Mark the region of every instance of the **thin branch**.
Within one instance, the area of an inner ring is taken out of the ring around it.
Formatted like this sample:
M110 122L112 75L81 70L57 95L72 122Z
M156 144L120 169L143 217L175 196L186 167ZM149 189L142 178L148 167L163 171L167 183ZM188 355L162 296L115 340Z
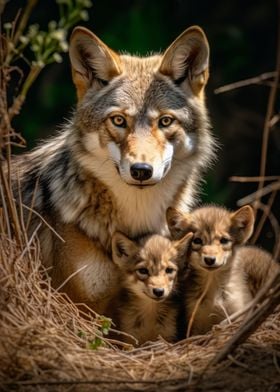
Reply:
M275 181L280 180L280 176L267 176L263 177L257 176L246 177L242 176L233 176L229 178L229 181L236 182L248 183L249 182L258 182L262 180L267 181Z
M42 216L42 215L35 210L22 203L21 206L35 214L36 216L40 218L47 227L63 242L65 242L65 241L57 232ZM16 201L15 198L14 201Z
M278 260L280 256L280 239L277 240L279 241L276 241L273 252L273 257L276 259L274 260Z
M43 381L20 381L6 382L2 385L11 386L28 386L51 385L76 385L99 384L117 384L115 383L122 384L151 384L160 385L177 384L181 382L186 382L189 380L186 378L173 378L175 379L154 380L150 379L150 380L146 379L140 380L142 379L132 380L117 379L109 380L100 380L100 379L72 381L68 380L62 381L57 380Z
M267 218L270 218L270 221L272 225L275 230L275 236L276 240L279 233L279 224L278 227L275 227L275 221L274 216L271 212L271 209L275 199L277 192L273 191L270 196L267 205L263 204L264 203L259 202L256 205L257 208L262 210L263 211L262 216L258 223L257 228L255 229L253 237L252 237L250 242L253 244L256 242L260 235ZM276 223L277 225L277 220Z
M254 299L244 306L244 308L235 312L230 315L222 321L220 323L221 326L230 324L235 321L237 320L246 313L256 304L256 300Z
M278 122L280 121L280 116L279 114L275 114L270 121L270 126L271 128L275 126L277 123Z
M23 259L27 251L30 251L30 247L33 242L36 235L37 235L38 231L40 228L42 224L40 221L39 223L35 229L26 245L19 257L17 258L16 262L18 262Z
M9 212L10 218L12 220L14 232L18 243L22 248L22 243L20 226L19 217L16 208L15 203L13 198L12 189L8 180L10 178L9 173L8 174L8 178L7 180L6 176L4 172L4 169L1 164L0 169L0 180L3 185L4 195L5 199L7 202L7 208Z
M205 287L202 293L196 302L189 321L188 324L186 336L186 338L189 338L191 333L191 331L195 317L200 305L205 297L207 293L209 288L212 281L212 276L213 275L209 274Z
M266 195L274 191L279 191L280 189L280 181L276 181L276 182L269 184L261 189L248 195L243 198L239 199L237 203L238 206L242 206L246 204L250 204L261 197Z
M56 292L60 291L62 287L63 287L75 276L87 267L88 267L88 264L86 264L84 265L77 270L75 271L66 278L60 285L60 286L55 289Z
M23 33L24 29L25 29L29 19L32 11L38 0L28 0L28 1L24 10L21 17L18 28L17 28L13 41L15 47L20 37Z
M7 203L5 201L5 197L4 190L2 185L2 181L0 181L0 187L1 203L5 219L4 220L6 224L6 227L9 240L10 239L12 238L11 223L9 217L9 215L7 207Z
M0 16L3 12L6 4L6 0L0 0Z
M260 84L260 83L276 76L276 72L274 71L272 72L267 72L262 74L255 77L232 83L225 85L214 90L214 94L218 94L226 92L243 87L250 86L248 85Z
M276 102L277 90L280 77L280 23L278 23L277 39L276 72L275 71L274 85L272 86L270 91L265 120L263 134L261 155L260 172L260 177L264 177L266 170L267 155L269 135L271 126L271 119L273 118L275 103ZM258 191L262 189L264 185L264 180L260 180L258 187ZM278 21L280 17L280 3L278 0ZM256 196L256 203L261 197Z
M16 97L8 111L10 122L13 118L13 117L19 113L24 102L26 97L26 95L29 90L31 86L34 82L43 68L43 66L35 65L33 66L32 66L27 77L26 78L21 90L20 94Z
M234 350L250 336L273 311L279 304L280 296L280 271L274 276L272 277L257 295L256 300L257 305L253 311L243 322L236 333L233 336L224 346L209 364L207 367L208 368L217 364L228 357L228 355L232 354Z

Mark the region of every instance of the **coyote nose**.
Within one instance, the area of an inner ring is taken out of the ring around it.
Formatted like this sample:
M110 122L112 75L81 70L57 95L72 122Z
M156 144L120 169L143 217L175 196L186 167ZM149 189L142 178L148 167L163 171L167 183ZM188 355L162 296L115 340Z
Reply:
M163 296L164 292L164 289L162 288L154 288L153 291L154 295L159 298Z
M145 181L151 178L153 173L153 167L150 165L146 163L136 163L132 165L130 169L131 177L132 175L133 179L140 181Z
M204 257L204 260L207 265L210 266L215 264L216 258L214 257Z

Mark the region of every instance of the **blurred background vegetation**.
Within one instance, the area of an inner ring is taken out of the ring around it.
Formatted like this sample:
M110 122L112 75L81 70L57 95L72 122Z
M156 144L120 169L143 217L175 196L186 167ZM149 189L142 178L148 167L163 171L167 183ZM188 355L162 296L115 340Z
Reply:
M81 24L90 29L115 50L141 54L163 50L186 28L194 24L200 25L205 31L208 37L211 49L211 60L210 79L206 93L214 132L221 145L218 155L218 161L208 173L203 193L203 201L219 203L235 209L238 199L256 190L258 184L252 183L241 184L228 181L230 176L256 176L259 172L263 127L269 91L269 87L265 85L253 85L217 95L214 90L223 85L275 70L277 26L277 2L272 0L234 0L197 1L191 0L96 0L88 11L89 19ZM14 121L14 127L27 139L28 148L32 148L38 140L56 132L56 130L70 114L76 104L75 90L71 80L70 64L66 53L62 63L54 63L44 69L32 87L20 114ZM49 20L58 19L58 9L55 0L41 1L34 8L30 22L39 24L42 29L47 29ZM280 161L280 135L278 122L271 132L268 152L267 175L279 175ZM16 15L26 2L18 0L11 0L7 3L2 22L8 22L14 19ZM267 247L271 247L274 235L268 226L263 232L261 242ZM273 207L279 220L279 199Z

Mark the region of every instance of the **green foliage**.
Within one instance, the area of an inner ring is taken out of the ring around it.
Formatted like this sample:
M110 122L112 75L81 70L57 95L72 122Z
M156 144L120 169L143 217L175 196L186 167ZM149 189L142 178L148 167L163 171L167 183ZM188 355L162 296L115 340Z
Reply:
M103 335L108 335L110 329L112 324L112 320L103 316L100 317L101 324L101 328L100 328Z
M85 332L80 330L81 331L78 331L77 335L81 338L85 338L86 336Z
M93 337L88 335L87 333L81 330L79 330L77 334L81 339L85 340L86 344L89 349L95 350L102 346L106 346L106 344L103 338L107 336L109 333L112 324L112 320L103 316L99 316L98 319L98 323L99 327L98 334Z
M40 26L37 24L19 27L16 34L13 34L14 30L14 23L4 23L5 37L8 43L8 48L9 54L6 59L6 65L10 64L15 61L20 57L24 58L31 66L38 66L42 68L46 65L55 62L63 62L60 53L68 51L68 45L66 39L68 30L81 20L88 20L88 13L86 9L92 6L91 0L55 0L59 7L59 16L58 21L52 20L48 23L48 31L40 30ZM25 54L27 49L30 49L33 54L31 61ZM28 7L25 10L28 19L30 11ZM34 3L34 1L29 1L29 3Z
M28 0L25 7L18 18L11 23L9 22L4 24L4 33L1 37L2 63L0 68L1 78L4 82L2 86L4 93L1 97L0 107L5 111L9 113L9 119L4 123L0 122L1 127L5 133L9 133L12 128L11 123L14 116L19 114L23 103L30 88L44 67L49 64L62 62L61 53L68 51L68 45L66 39L68 30L79 21L88 19L88 15L87 8L92 6L91 0L55 0L59 7L59 16L58 21L52 20L48 23L48 27L47 31L40 30L39 24L29 25L29 19L38 0ZM10 78L10 73L14 70L14 66L16 66L21 75L19 85L12 92L9 84ZM24 74L22 65L18 65L18 59L22 59L29 65L29 70ZM13 95L13 101L11 106L7 108L8 97Z
M104 344L103 340L99 337L95 337L94 340L90 341L88 344L88 348L93 349L91 350L95 350L97 349L103 345L104 345Z

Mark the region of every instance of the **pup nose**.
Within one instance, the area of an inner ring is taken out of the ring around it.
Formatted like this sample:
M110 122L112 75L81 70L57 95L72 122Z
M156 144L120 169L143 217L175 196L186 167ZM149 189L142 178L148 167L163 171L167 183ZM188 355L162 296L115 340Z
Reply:
M150 165L146 163L136 163L132 165L130 169L131 177L132 175L133 179L140 181L145 181L151 178L153 173L153 167Z
M158 298L162 297L164 293L164 289L162 288L154 288L153 291L154 295L158 297Z
M215 264L216 258L214 257L204 257L204 260L207 265L210 266Z

